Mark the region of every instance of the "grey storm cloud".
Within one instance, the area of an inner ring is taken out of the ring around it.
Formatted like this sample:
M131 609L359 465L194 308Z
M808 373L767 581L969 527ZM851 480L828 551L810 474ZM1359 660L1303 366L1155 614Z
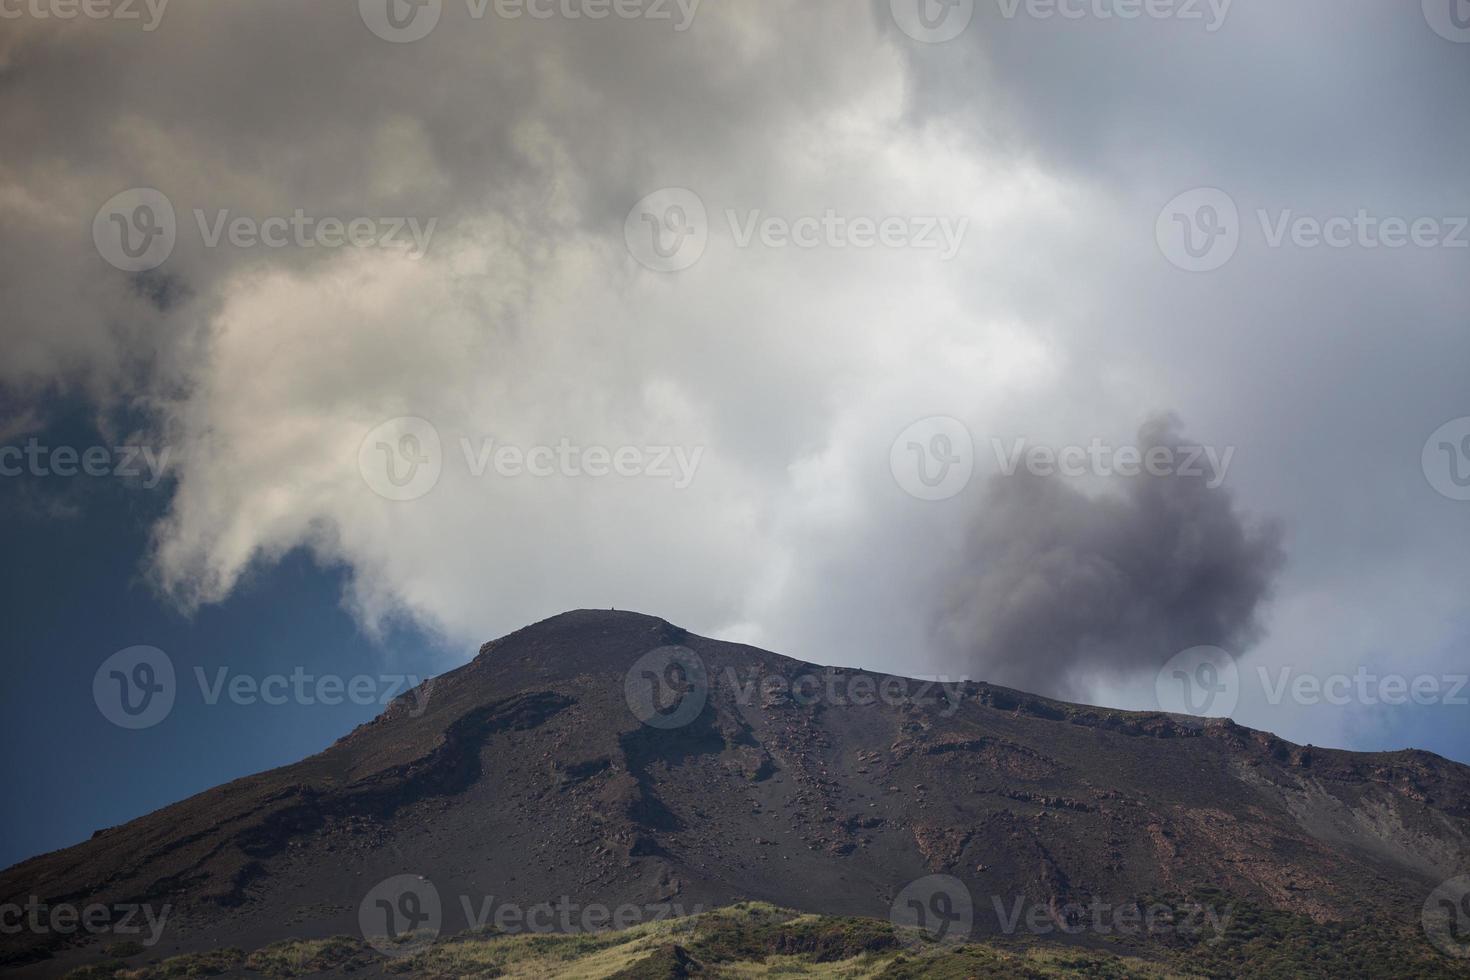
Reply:
M907 47L916 85L915 112L926 116L960 114L987 145L1025 154L1043 154L1067 169L1122 182L1141 181L1185 167L1282 189L1375 183L1391 173L1441 193L1451 192L1463 173L1455 163L1470 151L1470 130L1456 121L1452 93L1470 86L1470 63L1463 46L1434 34L1419 3L1392 4L1366 0L1299 0L1277 4L1248 0L1161 4L1163 10L1184 15L1126 19L1106 14L1123 6L1108 0L1067 3L1085 17L1033 16L1026 0L976 0L973 21L952 44ZM1429 0L1449 9L1456 0Z
M0 391L10 440L45 428L62 392L107 415L141 413L181 460L147 565L186 604L226 600L245 571L301 547L352 572L347 603L366 620L402 610L468 647L570 606L618 605L815 659L907 672L978 663L994 678L1081 693L1090 669L1136 677L1174 645L1258 642L1255 662L1347 670L1388 659L1406 671L1462 662L1470 510L1433 493L1419 465L1428 433L1470 410L1463 381L1470 345L1465 249L1271 248L1256 215L1468 216L1469 49L1434 32L1419 2L1233 0L1220 23L1093 17L1108 1L1067 4L1084 18L1032 17L1025 0L977 0L969 28L949 43L921 44L896 25L890 1L702 3L686 32L660 21L477 18L457 0L422 41L389 44L366 27L359 3L254 2L170 4L155 31L125 22L19 18L0 25L0 178ZM1239 447L1226 493L1179 481L1121 483L1103 497L1027 476L971 485L966 500L925 507L896 488L888 469L891 436L917 419L943 413L982 433L1124 435L1157 406L1176 407L1195 438ZM676 494L636 482L473 479L461 447L491 438L512 443L704 446L699 479ZM727 214L794 220L832 209L850 217L928 215L970 220L962 249L948 262L907 250L737 247ZM414 217L438 229L421 262L385 250L209 247L197 222L229 216ZM433 419L444 441L444 472L429 505L383 508L353 465L365 432L402 415ZM1243 223L1238 255L1212 274L1189 274L1165 261L1154 231L1165 202L1202 186L1231 194ZM162 268L134 276L103 261L88 232L100 207L126 188L156 188L178 211L178 242ZM691 188L708 205L709 248L677 275L640 268L622 239L629 208L658 188ZM1242 718L1323 742L1352 729L1333 716ZM1275 531L1245 519L1236 502L1291 529L1291 565L1278 570ZM946 643L932 643L937 594Z
M993 476L950 571L936 623L945 646L973 676L1034 691L1063 695L1083 694L1096 679L1157 670L1174 654L1197 645L1216 645L1241 654L1262 636L1261 609L1283 564L1282 529L1275 521L1251 522L1239 511L1227 489L1210 486L1209 473L1115 476L1108 492L1089 496L1058 475L1036 475L1024 469ZM1142 450L1183 445L1172 419L1157 419L1142 427L1137 445Z

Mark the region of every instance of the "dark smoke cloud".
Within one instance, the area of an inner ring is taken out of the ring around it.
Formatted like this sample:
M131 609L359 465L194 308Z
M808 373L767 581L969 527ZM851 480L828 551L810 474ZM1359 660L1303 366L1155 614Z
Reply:
M1252 523L1239 513L1226 489L1208 487L1209 475L1113 477L1118 492L1091 497L1059 476L1034 476L1021 466L1013 475L993 477L984 505L968 528L938 615L942 647L974 677L1045 694L1076 697L1088 691L1089 682L1155 671L1178 651L1202 644L1219 645L1238 655L1262 637L1258 612L1285 560L1277 522ZM1176 420L1168 416L1148 422L1140 431L1138 447L1180 446Z

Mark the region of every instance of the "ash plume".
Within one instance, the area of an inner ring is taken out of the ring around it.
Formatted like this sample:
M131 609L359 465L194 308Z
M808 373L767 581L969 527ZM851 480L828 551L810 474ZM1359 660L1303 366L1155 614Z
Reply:
M1181 650L1202 644L1218 645L1238 655L1262 637L1258 612L1284 562L1281 527L1274 521L1252 522L1237 509L1230 493L1212 482L1214 474L1113 476L1112 493L1087 495L1062 476L1037 476L1022 466L1011 475L995 475L948 572L935 622L942 651L972 676L1062 698L1084 694L1093 681L1152 672ZM1181 447L1177 420L1170 416L1151 420L1140 429L1138 448Z

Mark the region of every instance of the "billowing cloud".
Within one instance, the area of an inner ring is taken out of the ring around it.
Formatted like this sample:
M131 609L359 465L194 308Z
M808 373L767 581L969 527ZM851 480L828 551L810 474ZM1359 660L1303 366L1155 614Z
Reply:
M1129 693L1070 664L1141 665L1172 644L1229 640L1263 664L1453 663L1468 511L1434 492L1419 466L1422 441L1445 420L1468 414L1461 367L1470 357L1464 251L1455 249L1273 246L1264 229L1286 217L1470 215L1462 172L1468 124L1442 108L1467 71L1464 47L1433 32L1416 4L1234 2L1219 27L1163 19L1032 18L1025 5L977 3L973 24L949 43L921 44L896 27L888 3L700 4L685 31L669 20L505 17L451 0L426 38L393 44L369 30L358 4L169 4L155 31L116 21L8 19L0 43L0 129L18 135L0 160L1 340L11 439L40 424L54 391L82 391L100 411L142 412L177 460L171 505L146 559L151 577L186 608L226 599L250 569L300 546L350 571L349 603L367 623L404 613L466 647L543 615L578 605L634 607L815 659L900 670L952 669L956 650L979 654L992 678ZM1174 408L1202 443L1236 448L1228 489L1139 481L1112 495L1028 476L992 483L991 438L1064 444L1130 440L1139 418ZM938 414L960 419L976 437L975 480L951 501L908 496L888 471L891 440L914 421ZM1226 191L1242 216L1237 252L1213 273L1172 266L1154 235L1166 201L1199 186ZM127 188L154 188L171 203L176 241L157 270L125 273L101 256L90 234L99 207ZM706 244L680 272L649 270L623 237L633 203L666 187L694 192ZM437 483L417 499L387 500L358 465L369 432L397 435L397 418L425 419L437 439ZM404 249L214 237L222 218L254 228L298 216L313 221L434 222L421 258ZM493 453L566 446L649 460L624 474L498 468ZM1258 604L1277 567L1277 541L1242 513L1279 516L1292 542L1271 606ZM1349 729L1342 720L1247 718L1330 742ZM700 460L687 485L649 472L654 454ZM940 226L957 235L954 254L919 244ZM1354 615L1322 616L1337 595ZM1308 623L1324 641L1304 654Z

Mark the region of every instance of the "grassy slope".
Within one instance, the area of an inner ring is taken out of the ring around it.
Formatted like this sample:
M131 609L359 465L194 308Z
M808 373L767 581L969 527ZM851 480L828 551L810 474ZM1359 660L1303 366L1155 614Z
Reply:
M851 980L904 980L908 978L1215 977L1466 976L1465 964L1437 957L1410 936L1379 928L1318 926L1296 917L1245 907L1222 943L1148 947L1145 958L1039 943L930 948L904 940L886 922L801 914L758 903L744 903L714 912L617 931L575 935L499 935L448 939L412 955L386 959L353 938L279 943L249 954L231 949L144 964L135 950L68 975L76 980L140 980L204 976L295 977L316 975L539 980L603 978L610 980L658 980L688 976L704 978L811 977Z

